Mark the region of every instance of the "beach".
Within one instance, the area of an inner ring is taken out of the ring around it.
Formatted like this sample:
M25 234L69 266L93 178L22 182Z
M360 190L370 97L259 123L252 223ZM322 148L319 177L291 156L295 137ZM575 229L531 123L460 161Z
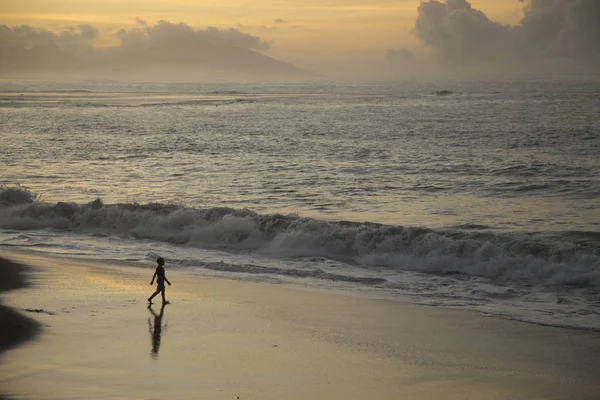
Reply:
M88 2L47 0L43 2L10 2L0 26L0 289L0 400L186 399L397 400L600 400L600 51L600 2L588 0L427 0L409 0L382 4L229 2L226 7L198 2ZM164 296L148 297L164 284L163 260L169 285Z
M149 284L155 266L132 268L123 264L2 250L0 256L5 260L0 268L3 280L10 270L8 260L31 267L30 286L2 293L1 302L21 318L31 318L43 327L34 339L1 353L0 394L10 399L209 399L544 399L597 399L600 393L600 333L549 327L488 317L456 309L415 305L282 285L235 281L167 269L167 278L174 284L167 288L168 305L154 304L149 308L146 299L154 290ZM10 338L0 335L5 346Z

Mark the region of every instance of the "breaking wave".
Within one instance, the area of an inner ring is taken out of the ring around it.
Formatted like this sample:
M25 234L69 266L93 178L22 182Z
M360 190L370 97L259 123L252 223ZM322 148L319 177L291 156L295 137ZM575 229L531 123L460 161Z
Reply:
M466 229L436 230L420 227L395 226L364 222L324 221L294 215L272 214L260 214L249 210L225 207L193 208L179 205L154 203L144 204L131 203L106 205L99 199L86 204L63 202L52 204L39 202L25 189L11 188L10 196L6 195L7 188L0 189L0 208L0 228L20 231L46 229L98 235L124 235L130 238L142 238L201 248L231 251L253 251L272 256L285 258L300 257L321 257L353 264L366 269L394 271L415 271L438 275L457 275L481 277L503 281L514 281L531 285L550 286L554 285L600 289L600 253L598 243L599 232L568 232L552 236L539 234L504 234L478 230L476 225ZM329 279L322 270L298 271L299 277L321 277ZM231 270L230 265L208 264L204 268L219 270ZM261 267L260 272L277 274L279 271L267 271ZM356 283L377 284L377 281L361 282ZM254 270L245 265L244 272ZM287 269L285 274L295 273Z

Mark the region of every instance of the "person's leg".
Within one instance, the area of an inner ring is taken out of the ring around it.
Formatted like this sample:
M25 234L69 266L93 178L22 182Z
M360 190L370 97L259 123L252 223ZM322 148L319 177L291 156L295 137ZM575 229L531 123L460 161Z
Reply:
M165 296L165 292L164 288L161 292L162 300L164 304L166 301Z
M148 298L148 302L151 302L154 297L160 292L158 290L156 291Z

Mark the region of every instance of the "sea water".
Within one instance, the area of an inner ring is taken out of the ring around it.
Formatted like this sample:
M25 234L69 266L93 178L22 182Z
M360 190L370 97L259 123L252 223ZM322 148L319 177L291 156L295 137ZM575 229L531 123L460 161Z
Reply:
M488 314L537 323L600 330L600 82L596 79L531 79L514 82L324 83L132 83L110 82L0 81L0 184L0 244L78 257L128 261L153 266L156 255L165 257L169 267L197 274L298 285L432 305L467 308Z

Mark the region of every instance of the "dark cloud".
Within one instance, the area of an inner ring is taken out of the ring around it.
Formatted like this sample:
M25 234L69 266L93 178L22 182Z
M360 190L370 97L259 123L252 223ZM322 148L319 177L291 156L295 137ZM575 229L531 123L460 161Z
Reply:
M533 0L528 2L524 10L524 16L519 27L514 30L518 39L523 40L528 47L536 52L554 56L565 56L588 59L600 56L600 1L596 0Z
M58 33L54 33L44 29L36 29L26 25L15 27L0 26L0 72L63 71L103 71L118 70L165 69L170 71L185 69L189 71L208 70L224 73L259 75L265 74L284 75L301 75L305 72L290 65L273 59L257 52L269 49L269 44L258 37L240 32L238 29L218 29L214 27L195 29L185 24L162 21L150 27L145 20L135 19L139 27L126 30L122 29L116 35L119 41L119 46L101 49L94 46L99 34L97 29L89 25L79 25L75 27L69 27Z
M495 68L510 66L514 69L525 70L532 68L538 70L560 66L565 72L571 69L596 71L600 70L600 0L518 0L524 5L522 21L516 26L507 26L491 20L482 11L475 9L467 0L448 0L444 3L434 0L421 2L418 8L418 15L415 25L415 32L421 43L425 45L437 59L441 59L448 64L462 67ZM399 55L391 52L392 59Z
M444 58L462 62L485 61L494 60L502 46L506 43L508 32L506 28L492 21L480 11L472 8L466 0L449 0L447 4L443 4L437 1L422 2L418 9L418 16L415 28L416 34L422 42L439 52Z

